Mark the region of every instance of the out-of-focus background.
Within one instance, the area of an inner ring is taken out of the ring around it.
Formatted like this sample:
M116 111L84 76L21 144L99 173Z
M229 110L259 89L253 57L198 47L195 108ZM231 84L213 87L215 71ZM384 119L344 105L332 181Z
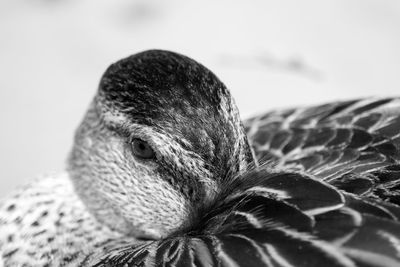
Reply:
M400 95L400 0L306 0L255 1L210 0L206 1L174 0L0 0L0 198L16 186L41 173L63 170L67 154L71 146L73 134L96 90L101 75L110 63L128 55L151 48L169 49L185 54L201 62L214 71L227 85L231 90L244 118L267 109L286 106L312 104L327 101L365 96Z

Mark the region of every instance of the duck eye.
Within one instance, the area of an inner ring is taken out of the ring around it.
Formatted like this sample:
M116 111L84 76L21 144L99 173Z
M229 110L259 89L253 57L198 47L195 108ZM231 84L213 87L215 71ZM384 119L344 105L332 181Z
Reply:
M143 159L150 159L155 158L155 153L154 151L148 143L142 140L138 139L134 139L131 144L132 153L137 157Z

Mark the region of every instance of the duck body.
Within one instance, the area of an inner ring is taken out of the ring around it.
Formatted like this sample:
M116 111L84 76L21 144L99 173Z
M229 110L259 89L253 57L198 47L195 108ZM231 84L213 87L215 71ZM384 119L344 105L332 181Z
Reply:
M125 59L111 66L103 78L98 93L77 133L73 150L70 156L68 172L39 179L20 189L0 204L0 254L3 266L307 266L400 266L400 99L366 99L331 103L317 106L270 111L241 122L235 105L224 85L210 72L195 61L171 52L152 50ZM131 146L139 138L154 149L132 157Z
M122 235L105 227L96 220L76 194L70 179L66 173L39 178L18 190L2 202L0 221L0 243L3 266L77 266L75 260L79 259L84 263L84 257L108 245L99 246L103 242L109 242L113 239L122 238Z

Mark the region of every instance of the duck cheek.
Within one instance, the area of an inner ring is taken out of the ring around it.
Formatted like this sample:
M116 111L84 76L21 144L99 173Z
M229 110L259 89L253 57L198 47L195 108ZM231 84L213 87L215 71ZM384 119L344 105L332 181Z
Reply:
M150 175L141 174L140 181L136 181L134 186L126 193L129 197L129 202L121 206L123 215L127 221L131 223L132 229L131 233L138 237L143 237L151 239L164 237L171 233L183 228L187 223L190 217L190 203L182 194L171 186L168 182L154 174Z

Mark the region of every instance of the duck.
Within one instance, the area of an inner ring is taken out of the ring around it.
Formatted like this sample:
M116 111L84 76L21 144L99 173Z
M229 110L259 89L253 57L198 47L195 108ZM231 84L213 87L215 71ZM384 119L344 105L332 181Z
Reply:
M120 60L110 66L102 76L97 92L76 132L65 172L40 177L14 191L0 203L0 266L227 266L316 267L321 265L344 267L400 267L400 98L367 98L305 107L271 110L242 121L232 95L216 75L201 64L186 56L166 50L147 50Z

